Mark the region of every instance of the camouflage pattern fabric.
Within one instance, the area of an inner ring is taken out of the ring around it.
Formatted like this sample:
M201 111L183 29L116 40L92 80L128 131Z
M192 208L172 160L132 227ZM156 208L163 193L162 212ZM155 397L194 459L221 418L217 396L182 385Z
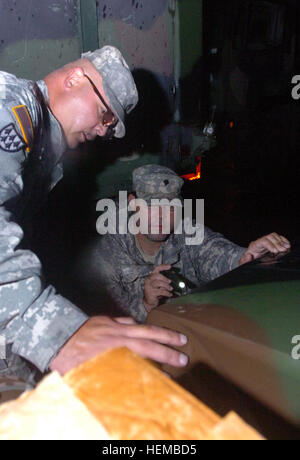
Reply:
M181 194L180 196L181 189L184 183L184 180L178 176L175 172L168 168L160 165L149 164L136 169L133 172L133 176L132 181L133 189L136 193L137 197L144 200L149 204L151 204L151 200L156 199L160 200L165 199L172 200L177 198L181 200Z
M112 109L119 121L114 130L114 137L119 138L124 137L126 131L124 122L126 116L134 109L138 102L138 92L132 75L127 63L119 50L112 46L106 46L92 52L82 54L82 58L88 59L96 67L102 78L103 87Z
M7 359L0 361L0 376L12 375L29 380L38 369L42 373L47 371L50 362L60 349L88 318L69 301L57 294L52 286L47 286L43 280L40 261L25 243L26 235L22 222L28 221L25 216L37 208L39 195L44 198L44 193L36 191L36 184L47 184L46 194L62 176L61 157L65 149L65 141L60 125L48 109L48 91L44 81L34 82L19 79L12 75L0 71L0 335L5 337L7 348ZM24 106L30 115L33 138L32 149L26 140L26 129L22 131L21 125L14 115L14 108ZM26 194L24 176L26 171L29 179ZM47 172L48 182L38 176Z
M221 234L214 232L206 227L204 234L204 240L202 244L195 246L186 245L186 234L177 235L173 234L162 245L158 253L154 264L146 263L137 247L134 235L108 234L100 238L92 252L92 257L90 271L90 280L96 281L100 287L104 281L111 297L126 314L133 317L138 321L142 323L146 321L147 313L143 303L144 291L144 282L158 264L167 264L179 269L181 274L197 286L201 286L205 282L211 281L236 268L241 257L246 250L225 239Z

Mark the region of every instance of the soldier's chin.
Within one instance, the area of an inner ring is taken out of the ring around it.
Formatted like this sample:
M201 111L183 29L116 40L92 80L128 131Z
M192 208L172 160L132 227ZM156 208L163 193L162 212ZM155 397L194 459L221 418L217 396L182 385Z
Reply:
M162 242L166 241L169 237L171 235L167 234L147 234L146 236L148 240L155 242Z
M72 150L76 149L79 145L81 143L85 141L81 141L81 139L75 136L68 135L70 136L66 136L66 140L68 148Z

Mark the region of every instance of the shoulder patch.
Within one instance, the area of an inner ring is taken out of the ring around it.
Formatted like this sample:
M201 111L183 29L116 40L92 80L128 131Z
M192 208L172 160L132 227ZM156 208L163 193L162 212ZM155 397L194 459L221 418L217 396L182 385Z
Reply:
M34 134L32 122L30 115L26 106L24 105L20 105L18 106L12 107L12 110L20 128L21 129L22 135L26 145L26 150L29 154L33 146Z
M13 123L12 123L4 127L0 132L0 148L5 151L8 152L12 152L10 153L16 152L26 147L26 145L24 141L19 135L16 131L15 127Z

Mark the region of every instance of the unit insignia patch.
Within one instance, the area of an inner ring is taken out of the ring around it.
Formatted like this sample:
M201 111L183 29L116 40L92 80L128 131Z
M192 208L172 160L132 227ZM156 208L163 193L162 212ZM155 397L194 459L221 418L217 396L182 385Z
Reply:
M8 152L16 152L27 146L23 140L16 131L15 127L13 123L12 123L4 127L0 132L0 148L5 151Z

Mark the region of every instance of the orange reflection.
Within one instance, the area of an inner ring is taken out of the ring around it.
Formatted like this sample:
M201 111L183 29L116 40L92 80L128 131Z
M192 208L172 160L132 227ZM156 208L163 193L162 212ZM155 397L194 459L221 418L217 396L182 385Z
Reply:
M201 179L201 160L197 166L196 170L196 174L192 174L182 175L181 177L186 180L191 180L189 181L197 180Z

